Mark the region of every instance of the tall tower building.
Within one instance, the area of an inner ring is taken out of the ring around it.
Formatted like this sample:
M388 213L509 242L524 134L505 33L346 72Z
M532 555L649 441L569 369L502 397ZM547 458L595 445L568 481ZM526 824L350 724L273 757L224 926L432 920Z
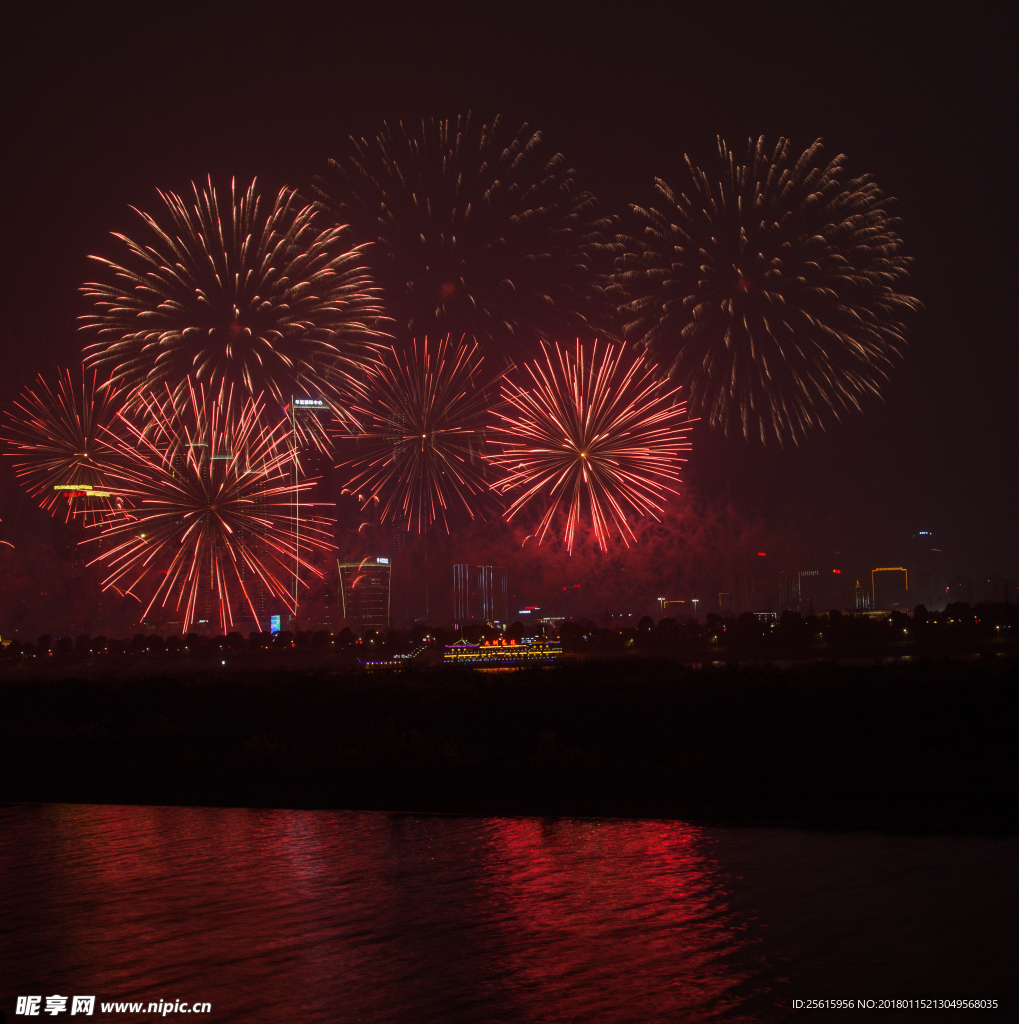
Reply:
M484 609L482 567L468 564L455 564L453 568L454 580L454 624L459 626L467 623L482 622L486 621L483 614Z
M342 610L343 617L359 632L388 629L390 624L391 568L389 557L366 557L358 562L337 562Z
M782 570L779 574L779 603L781 611L787 610L798 611L800 600L800 584L799 573L792 573Z
M504 628L508 625L508 575L505 567L485 566L483 570L484 591L486 599L486 621L493 622Z
M507 625L508 611L508 578L506 567L455 564L453 568L454 576L454 624L460 626L470 623L492 623L503 627Z

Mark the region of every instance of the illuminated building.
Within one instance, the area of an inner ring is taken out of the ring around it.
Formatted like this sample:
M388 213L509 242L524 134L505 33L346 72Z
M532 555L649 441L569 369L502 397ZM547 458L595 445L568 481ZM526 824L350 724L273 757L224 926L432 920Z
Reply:
M908 605L908 570L903 567L886 567L872 569L872 607L876 609L887 610L905 607Z
M458 626L468 623L485 622L482 571L482 566L455 564L453 568L454 580L454 624Z
M445 661L461 664L518 665L552 662L562 653L561 644L556 640L542 640L524 641L518 644L515 640L498 639L471 645L465 639L448 646L444 657Z
M343 618L361 632L371 629L378 630L388 629L390 621L391 566L389 559L384 557L367 557L358 562L337 562Z
M779 603L782 610L799 611L800 587L799 574L782 571L779 574Z
M454 564L454 625L459 626L471 623L490 623L500 626L506 626L508 618L508 580L506 567Z
M484 571L485 590L492 621L502 626L508 625L508 579L506 567L485 566Z
M867 589L862 587L858 580L855 586L855 611L869 611L871 603L871 594Z

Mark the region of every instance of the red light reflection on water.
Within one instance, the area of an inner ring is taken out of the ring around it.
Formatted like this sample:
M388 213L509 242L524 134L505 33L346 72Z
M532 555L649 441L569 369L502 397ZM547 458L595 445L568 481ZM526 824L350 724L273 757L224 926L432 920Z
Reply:
M737 1020L760 969L739 919L725 905L724 879L700 830L677 823L430 817L361 813L125 807L46 807L0 808L0 867L6 886L0 905L0 985L6 992L94 993L102 999L199 999L213 1002L212 1020L392 1021L435 1020L608 1021Z
M737 1008L742 999L732 991L745 979L737 961L747 941L721 899L718 867L705 855L706 844L698 828L663 822L546 821L527 819L499 822L490 863L492 886L505 894L517 940L511 967L515 991L534 1018L620 1020L707 1019ZM570 1010L549 1012L549 1008L566 1004ZM583 976L589 983L576 985Z

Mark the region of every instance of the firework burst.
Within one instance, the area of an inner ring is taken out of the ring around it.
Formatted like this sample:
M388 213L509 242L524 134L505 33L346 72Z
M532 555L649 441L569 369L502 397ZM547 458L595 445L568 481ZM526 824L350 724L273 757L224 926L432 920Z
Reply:
M357 431L342 435L356 446L357 456L344 463L354 475L346 487L362 496L362 507L377 506L381 521L405 521L408 530L423 532L440 519L448 530L450 517L459 511L475 518L478 498L488 491L483 453L483 418L488 409L488 390L494 382L482 379L482 356L476 342L453 342L448 337L435 344L414 341L407 352L391 348L366 372L350 411L359 424Z
M138 210L149 236L143 243L115 233L127 250L123 264L93 256L108 278L81 288L95 310L83 319L83 328L97 333L99 339L86 347L86 365L112 367L112 378L136 394L178 384L188 375L212 393L225 383L243 386L251 396L265 393L282 409L294 393L334 391L369 346L381 311L360 249L348 246L346 226L319 229L313 208L299 205L294 190L282 189L266 215L262 215L255 181L242 193L232 180L228 204L223 209L211 179L204 190L194 185L193 204L171 192L158 192L165 206L164 222Z
M527 506L540 503L545 509L534 534L541 544L558 516L563 519L563 542L572 554L579 525L587 519L600 548L606 551L609 536L616 531L627 545L636 538L627 518L629 514L660 516L663 501L680 483L679 466L690 447L685 403L676 401L678 390L662 386L640 360L627 359L620 348L609 344L600 353L596 342L588 355L579 340L572 356L566 348L542 346L544 358L525 366L530 379L525 385L505 383L501 397L511 408L510 413L495 413L497 423L489 432L496 451L488 459L505 474L494 489L513 498L504 515L509 521Z
M292 586L298 550L303 556L332 547L328 523L301 515L299 550L293 501L296 493L313 486L314 480L296 484L290 476L295 452L287 443L287 424L266 428L260 401L248 397L236 402L230 393L210 400L203 388L186 381L186 402L167 387L162 395L147 393L138 398L147 428L123 419L130 440L118 442L119 465L111 471L112 486L133 511L105 525L101 535L107 548L92 561L106 563L111 571L103 584L148 602L142 620L157 605L182 611L184 632L200 616L218 623L224 632L234 624L235 612L261 626L254 602L259 587L294 611ZM306 574L321 577L321 573L302 556L299 564Z
M367 243L372 268L401 338L447 335L473 337L490 351L504 356L557 330L572 335L604 331L616 312L604 292L612 246L604 239L615 220L597 218L595 197L577 188L574 171L525 124L515 133L506 130L499 119L477 128L468 116L452 121L424 121L418 131L386 126L374 140L351 140L351 152L343 160L332 160L317 189L322 205L338 222L351 224L356 240Z
M60 373L55 388L40 374L36 386L24 389L11 410L7 410L3 438L12 450L7 453L22 484L44 509L57 516L63 509L66 522L79 515L84 525L94 525L118 511L118 501L108 493L109 470L115 459L111 438L116 434L121 395L115 388L97 386L96 372L82 371L80 384L68 370Z
M629 243L631 251L619 261L616 292L624 298L625 336L640 342L670 375L688 387L691 409L725 432L798 442L809 430L860 406L867 397L877 397L905 344L903 316L919 303L898 290L910 266L883 194L869 176L845 181L843 155L824 164L819 141L797 157L783 138L771 153L760 139L749 144L746 163L742 165L720 138L718 170L710 175L687 159L689 190L676 193L662 180L656 182L663 209L633 209L645 224L645 241Z

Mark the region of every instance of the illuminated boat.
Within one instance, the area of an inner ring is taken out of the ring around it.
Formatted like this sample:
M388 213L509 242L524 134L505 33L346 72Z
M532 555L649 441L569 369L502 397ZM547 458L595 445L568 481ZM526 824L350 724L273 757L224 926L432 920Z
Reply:
M504 637L474 644L462 639L451 645L447 645L444 661L456 663L484 665L517 665L550 663L563 653L561 645L557 640L507 641Z

